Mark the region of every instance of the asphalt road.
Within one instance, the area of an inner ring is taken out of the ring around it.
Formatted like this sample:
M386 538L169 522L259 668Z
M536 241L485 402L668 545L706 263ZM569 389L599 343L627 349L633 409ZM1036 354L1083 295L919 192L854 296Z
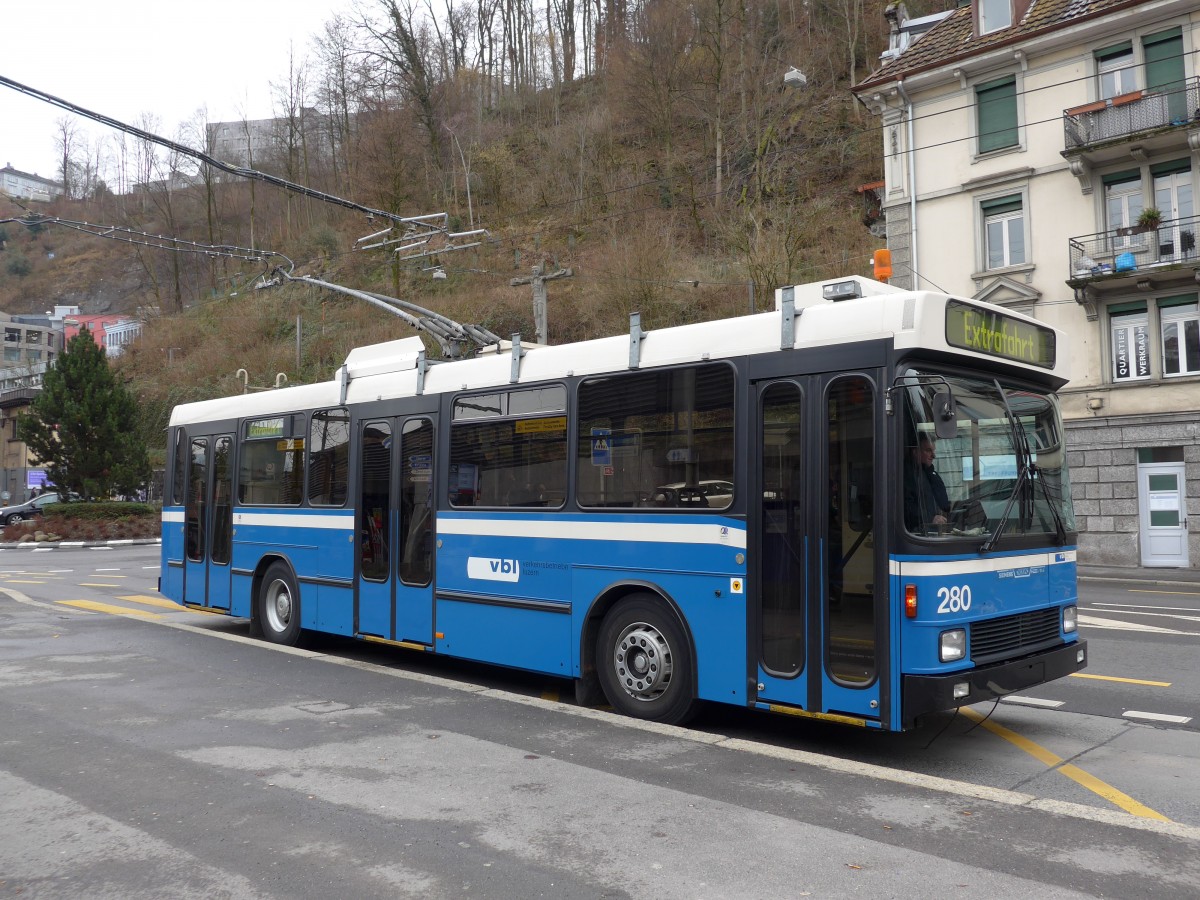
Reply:
M1084 586L1085 622L1095 679L1064 679L1023 698L940 719L906 735L879 735L726 709L709 709L691 729L649 726L557 700L567 684L332 638L290 651L247 639L245 622L156 605L157 547L118 550L0 551L0 897L325 897L329 896L650 897L1196 896L1200 891L1200 763L1193 701L1197 676L1195 596L1143 598L1136 586ZM1141 605L1168 605L1172 635L1111 625L1152 621ZM1130 717L1130 710L1191 719L1186 722Z

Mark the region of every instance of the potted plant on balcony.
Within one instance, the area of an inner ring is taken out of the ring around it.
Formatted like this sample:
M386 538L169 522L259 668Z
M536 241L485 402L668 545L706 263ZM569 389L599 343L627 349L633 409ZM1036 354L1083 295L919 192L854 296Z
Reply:
M1158 228L1161 222L1161 213L1156 207L1149 207L1142 211L1137 220L1137 233L1142 233L1152 231Z

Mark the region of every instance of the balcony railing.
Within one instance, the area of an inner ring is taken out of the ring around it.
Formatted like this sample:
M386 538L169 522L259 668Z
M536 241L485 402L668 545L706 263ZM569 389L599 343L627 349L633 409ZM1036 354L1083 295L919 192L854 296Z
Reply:
M1196 120L1200 110L1200 75L1185 82L1176 90L1154 92L1136 91L1105 100L1066 110L1064 114L1065 146L1068 152L1074 150L1167 127L1182 126Z
M1070 282L1077 282L1109 276L1129 276L1150 270L1188 263L1200 264L1200 255L1197 251L1197 238L1200 234L1200 216L1162 221L1155 229L1121 228L1070 239Z

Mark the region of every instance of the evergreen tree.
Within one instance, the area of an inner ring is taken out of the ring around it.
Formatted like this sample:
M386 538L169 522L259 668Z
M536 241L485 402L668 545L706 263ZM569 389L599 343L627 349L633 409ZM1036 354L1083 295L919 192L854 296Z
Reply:
M62 492L74 491L86 499L109 497L113 492L132 493L144 485L150 473L146 448L137 437L136 403L127 389L115 378L104 353L85 327L68 342L65 349L45 374L42 389L27 411L19 417L18 434L38 461L47 468L49 480Z

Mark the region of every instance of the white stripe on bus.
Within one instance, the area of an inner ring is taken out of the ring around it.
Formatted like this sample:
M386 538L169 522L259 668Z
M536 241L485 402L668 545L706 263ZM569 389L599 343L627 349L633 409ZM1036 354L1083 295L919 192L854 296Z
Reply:
M233 513L233 525L238 526L264 526L321 529L354 530L354 516L352 512L341 514L316 514L310 515L291 513L237 512Z
M638 521L584 521L563 519L453 518L439 517L437 524L438 534L486 537L515 537L524 538L722 545L741 550L746 549L746 532L741 528L703 523L677 523Z
M910 577L935 576L948 576L1005 571L1014 569L1070 563L1076 562L1076 552L1072 550L1001 557L993 557L970 560L921 561L890 559L889 564L889 574Z

